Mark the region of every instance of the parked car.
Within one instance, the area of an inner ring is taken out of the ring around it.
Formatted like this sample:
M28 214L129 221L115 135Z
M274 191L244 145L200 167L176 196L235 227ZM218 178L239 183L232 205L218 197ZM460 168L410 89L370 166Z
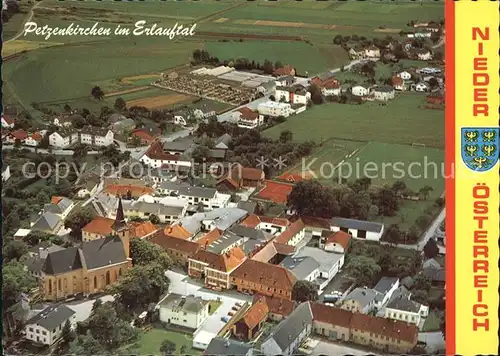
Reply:
M232 317L233 315L234 317L234 313L233 312L229 312L228 315Z
M236 303L235 304L235 305L241 308L242 307L242 303L238 302Z
M233 305L232 310L237 311L241 308L238 308L240 307L234 306Z
M221 318L222 322L226 323L231 319L227 316L224 316Z

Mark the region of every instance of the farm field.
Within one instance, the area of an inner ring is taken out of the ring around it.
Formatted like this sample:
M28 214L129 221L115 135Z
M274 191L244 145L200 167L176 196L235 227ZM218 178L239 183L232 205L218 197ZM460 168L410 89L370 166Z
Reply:
M217 57L222 60L230 59L245 58L263 63L266 58L272 62L280 61L284 64L291 63L297 70L299 75L304 75L306 71L311 75L317 73L322 72L329 68L331 69L336 68L348 62L348 57L346 52L339 47L330 46L328 55L324 55L322 46L312 46L303 42L270 41L264 42L259 41L229 42L218 42L210 41L205 44L205 49L212 55Z
M289 117L287 121L263 132L266 137L277 138L283 130L291 130L295 141L302 141L312 140L318 143L331 138L344 139L356 138L356 140L403 144L420 143L431 147L444 148L444 112L439 110L428 110L419 107L423 104L425 96L414 94L401 94L384 106L377 102L370 102L360 105L337 104L327 103L315 106L298 115Z
M358 152L344 162L339 168L341 175L351 181L360 178L367 177L372 179L372 184L381 186L387 184L391 185L396 181L400 180L406 183L407 187L417 192L426 185L432 186L434 190L429 195L429 200L433 200L441 196L444 190L444 151L439 149L433 148L414 147L406 145L402 145L374 142L370 142L358 150ZM351 178L344 176L352 170Z

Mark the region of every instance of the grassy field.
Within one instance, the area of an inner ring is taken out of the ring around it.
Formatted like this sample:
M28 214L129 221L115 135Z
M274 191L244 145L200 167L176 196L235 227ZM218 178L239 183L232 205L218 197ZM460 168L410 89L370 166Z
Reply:
M176 354L180 354L180 350L183 345L187 347L187 354L196 355L201 353L197 350L192 348L192 337L188 335L177 332L159 329L152 329L142 334L138 342L131 346L127 347L126 351L128 354L149 355L161 355L160 350L161 345L164 340L169 340L176 344L177 347ZM120 353L125 355L125 350Z
M346 139L353 138L364 141L374 141L403 144L420 143L433 147L444 148L444 112L437 110L427 110L420 107L425 99L422 95L402 94L386 105L382 105L377 102L370 102L360 105L336 104L327 103L315 106L296 116L292 116L285 122L265 131L264 135L273 138L278 138L281 131L286 130L292 131L295 140L300 141L313 140L318 143L331 138Z

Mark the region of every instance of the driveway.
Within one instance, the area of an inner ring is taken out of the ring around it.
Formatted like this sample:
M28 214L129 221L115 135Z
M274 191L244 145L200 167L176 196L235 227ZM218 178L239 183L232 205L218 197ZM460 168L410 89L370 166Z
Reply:
M197 282L192 280L184 274L172 271L167 271L166 274L170 280L169 292L184 295L193 295L198 296L206 300L215 300L220 299L222 303L212 316L210 316L200 328L196 331L195 336L202 331L212 334L214 338L225 324L221 319L221 318L229 313L236 302L244 303L244 302L252 300L252 296L246 295L236 292L215 292L207 289Z
M356 349L351 346L338 343L331 343L323 341L319 341L318 339L312 339L318 342L317 346L314 348L310 354L311 356L326 355L330 355L334 356L340 355L344 355L363 356L367 354L367 350ZM368 354L376 356L381 356L374 353L371 350Z
M75 311L75 322L80 322L88 319L91 313L92 307L95 301L100 298L102 302L114 301L114 297L110 295L106 295L99 298L88 300L82 300L71 302L65 303L66 306L74 311Z

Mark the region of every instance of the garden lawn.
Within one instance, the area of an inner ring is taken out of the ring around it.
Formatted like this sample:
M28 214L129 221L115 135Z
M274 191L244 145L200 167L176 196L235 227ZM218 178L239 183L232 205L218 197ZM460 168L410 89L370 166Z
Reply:
M165 330L155 328L141 334L140 338L137 343L126 348L126 352L130 354L147 355L161 355L160 351L161 344L166 338L177 345L176 354L180 354L180 350L183 344L187 346L187 354L194 355L198 355L201 353L197 350L192 348L192 337L186 334ZM120 353L124 355L124 352Z
M429 200L423 201L400 200L400 205L398 210L397 215L389 217L387 216L378 216L373 219L376 222L382 223L387 227L393 224L398 224L402 230L406 231L410 229L415 223L415 222L420 216L425 215L424 212L427 208L434 205L434 199L427 199Z
M444 112L439 110L427 110L423 108L425 97L417 94L397 95L395 99L384 105L378 102L370 102L359 105L328 103L316 105L302 113L289 117L286 122L275 126L265 131L264 136L277 139L283 130L291 130L295 140L300 141L312 140L318 143L331 138L404 144L419 143L432 147L444 148Z
M429 311L429 314L424 323L423 327L421 331L424 332L439 331L440 329L440 324L442 320L442 313L438 311L432 311Z

